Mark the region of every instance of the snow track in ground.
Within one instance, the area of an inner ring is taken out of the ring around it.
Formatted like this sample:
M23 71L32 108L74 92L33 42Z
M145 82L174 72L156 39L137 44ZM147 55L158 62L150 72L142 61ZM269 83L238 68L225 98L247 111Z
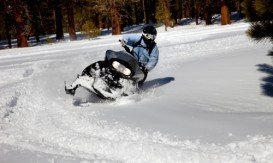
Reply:
M19 154L24 152L33 157L41 155L45 158L44 162L52 162L52 158L61 162L73 161L78 162L165 162L235 162L270 162L273 158L273 139L272 134L267 136L262 133L251 135L240 141L234 138L231 142L222 144L214 143L205 143L196 138L195 142L192 138L187 139L153 130L156 126L151 118L160 119L161 114L166 113L164 119L172 119L170 112L185 109L184 113L193 117L183 117L189 119L188 123L198 123L197 117L200 112L194 110L211 111L208 115L219 111L227 114L231 111L245 113L237 102L224 101L226 97L221 101L221 95L216 95L220 102L215 104L212 98L202 103L202 93L185 97L186 93L174 91L179 88L179 84L172 82L181 81L187 83L188 79L181 78L179 72L184 62L190 64L192 59L201 59L207 56L213 56L227 50L234 52L238 49L243 49L250 46L254 49L268 46L256 46L243 35L248 25L243 23L223 27L218 26L206 27L181 27L175 28L169 32L164 33L159 29L158 43L161 55L159 67L150 74L150 80L175 74L169 72L177 72L177 76L162 79L150 84L155 87L130 97L126 97L113 102L87 104L83 107L73 105L73 101L63 90L65 80L72 81L81 70L91 63L98 60L103 59L103 53L109 48L120 50L118 42L119 37L103 37L99 40L70 42L23 49L14 49L0 52L0 76L5 77L0 82L0 149L6 149L0 151L0 162L10 162L9 153ZM140 122L134 121L131 126L120 119L111 119L111 112L121 112L125 107L129 113L129 117L134 117L144 121L148 126L152 126L151 130L134 126ZM273 110L268 109L273 105L269 102L264 104L261 112L272 114ZM169 85L164 86L164 82L173 84L172 94L168 92ZM254 104L250 112L255 113L260 108L255 108L258 101ZM219 126L211 124L217 130L228 126ZM170 126L166 123L166 128L176 128L182 130L177 126ZM184 97L182 101L193 102L186 104L178 104L182 102L180 97ZM165 110L160 107L166 105L177 108L166 108ZM30 158L24 158L23 162L31 162ZM270 101L263 97L259 97L265 102ZM155 116L148 117L152 111ZM146 111L136 108L145 107ZM233 138L233 134L229 133L228 137ZM268 121L272 121L272 117L268 116ZM162 83L163 87L156 87ZM146 115L147 117L137 115L139 114ZM210 135L216 139L216 135ZM171 96L164 96L165 93ZM170 104L166 103L170 99ZM183 108L184 106L193 108ZM186 122L182 120L180 124Z

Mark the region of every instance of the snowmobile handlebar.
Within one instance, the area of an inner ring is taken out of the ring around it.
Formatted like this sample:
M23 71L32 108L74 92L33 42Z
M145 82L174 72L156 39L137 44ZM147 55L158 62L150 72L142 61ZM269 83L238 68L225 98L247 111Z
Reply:
M129 53L131 53L131 51L129 47L125 44L121 42L124 42L121 40L118 41L121 43L122 43L122 47ZM123 46L123 44L124 44L124 45Z

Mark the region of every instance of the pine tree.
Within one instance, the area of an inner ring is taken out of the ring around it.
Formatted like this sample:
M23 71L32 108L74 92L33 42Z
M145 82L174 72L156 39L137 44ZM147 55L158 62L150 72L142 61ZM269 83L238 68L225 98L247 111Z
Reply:
M40 7L38 4L38 0L27 0L28 12L27 17L31 27L31 33L34 33L35 38L37 43L41 42L40 41L39 35L41 34L40 32L40 28L38 14L37 15L38 11L39 13Z
M15 17L15 21L17 25L17 46L20 47L28 47L27 37L26 33L24 20L23 16L25 13L25 7L24 9L25 2L22 0L13 0L12 2L12 6Z
M245 15L248 21L252 23L247 33L249 36L258 41L266 39L269 39L273 44L273 1L271 0L244 0L242 3L242 11Z
M63 27L62 20L62 5L60 0L54 0L54 5L55 15L56 31L56 39L59 40L64 39Z
M132 14L131 8L128 8L128 4L139 3L141 3L141 1L137 0L130 0L126 1L122 0L98 0L93 2L95 2L94 12L99 14L100 20L104 20L108 27L108 24L111 24L112 30L112 34L114 35L121 34L122 29L122 25L126 24L130 24L128 25L132 24L127 22L133 21L132 20L131 16L133 15L127 14L131 12ZM87 1L91 1L93 0L89 0Z
M211 0L206 0L205 3L204 12L204 16L206 24L207 25L211 25L212 23L212 5L211 7L212 3L211 5Z
M110 0L110 7L109 5L110 9L111 16L112 28L112 34L114 35L121 34L121 24L120 20L121 20L120 16L120 12L118 8L118 5L115 0Z
M77 39L75 28L74 17L74 10L73 6L74 6L73 0L66 0L67 17L68 19L68 30L71 42L72 41Z
M197 26L199 23L198 21L200 16L201 16L202 10L202 5L200 1L195 1L194 7L195 13L195 22Z
M156 10L156 2L159 0L143 0L144 2L143 9L145 12L145 23L149 24L150 23L156 23L156 16L155 18Z
M143 13L143 20L146 24L147 20L146 15L146 9L145 11L146 5L145 4L145 0L141 0L141 5Z
M10 27L12 26L11 19L12 12L10 8L5 0L1 1L0 2L0 12L2 16L1 17L1 21L5 23L3 25L1 22L1 25L3 30L1 30L1 34L5 35L6 38L8 42L8 47L11 48L12 48L11 41Z
M182 11L181 13L182 9L182 0L171 0L170 3L170 7L171 17L174 22L175 20L175 24L179 23L177 21L177 20L182 18Z
M157 1L156 10L156 19L162 21L163 21L163 22L165 26L165 30L167 31L167 27L170 26L172 27L171 18L170 7L169 9L170 1L168 0L159 0Z

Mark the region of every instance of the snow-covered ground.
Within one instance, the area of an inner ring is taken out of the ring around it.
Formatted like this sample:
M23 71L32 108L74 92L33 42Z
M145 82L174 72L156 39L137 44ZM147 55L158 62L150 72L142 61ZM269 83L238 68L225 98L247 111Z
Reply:
M96 162L202 162L212 163L225 162L255 162L268 163L273 162L273 108L272 85L273 72L272 61L267 55L271 49L272 45L264 42L257 44L249 39L245 34L248 27L247 23L240 22L225 26L215 25L210 26L196 25L178 26L165 32L163 27L158 28L157 44L160 51L160 59L158 65L149 75L142 92L110 102L109 101L79 104L74 102L72 97L64 93L64 81L71 81L89 64L104 58L104 53L107 49L122 50L118 42L119 36L102 36L95 40L82 40L20 49L0 50L0 163L18 163L45 162L56 163L79 162L83 163Z

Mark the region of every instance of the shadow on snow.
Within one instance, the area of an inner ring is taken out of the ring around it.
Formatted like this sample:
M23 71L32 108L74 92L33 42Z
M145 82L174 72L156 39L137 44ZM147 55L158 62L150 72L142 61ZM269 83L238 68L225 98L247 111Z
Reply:
M273 97L273 66L268 64L259 64L258 66L257 64L258 70L259 71L260 71L267 74L268 76L261 79L264 82L261 85L262 90L264 95L266 95L270 97ZM272 56L273 56L273 51L272 51L267 55Z
M156 88L169 83L172 81L176 80L175 79L174 77L164 77L166 78L161 78L155 79L145 82L141 88L143 90L147 90L152 88Z

